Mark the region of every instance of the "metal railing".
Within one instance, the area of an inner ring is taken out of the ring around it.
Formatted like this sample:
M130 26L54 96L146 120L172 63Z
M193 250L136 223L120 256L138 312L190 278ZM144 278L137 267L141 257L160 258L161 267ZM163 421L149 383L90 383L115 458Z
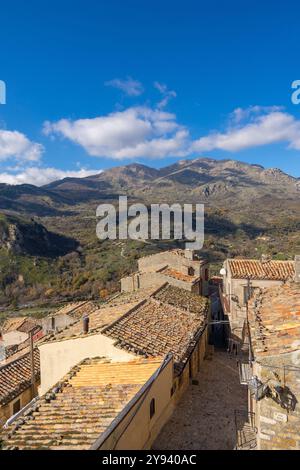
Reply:
M236 435L236 450L249 450L257 448L257 441L256 437L257 433L257 429L255 423L255 413L244 410L234 410L234 416Z

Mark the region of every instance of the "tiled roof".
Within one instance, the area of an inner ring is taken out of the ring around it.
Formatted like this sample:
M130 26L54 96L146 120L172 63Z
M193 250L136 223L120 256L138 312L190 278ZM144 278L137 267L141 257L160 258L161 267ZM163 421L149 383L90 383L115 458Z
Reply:
M157 288L151 288L139 289L138 291L130 292L122 292L110 299L95 310L89 314L89 333L93 333L99 331L110 324L110 323L115 321L143 300L147 298L157 290ZM80 336L83 332L83 327L81 318L76 321L76 322L57 333L52 333L40 341L39 344L52 341L68 339L72 337Z
M60 450L88 450L161 365L163 359L145 360L138 359L130 362L114 363L99 358L86 360L72 369L70 373L52 391L41 397L25 415L10 426L3 437L5 450L14 449L24 450L28 449L37 450L41 449Z
M278 355L296 351L300 351L300 284L292 283L288 283L281 286L263 290L255 296L250 306L249 313L249 319L252 345L255 356L263 356Z
M62 307L53 314L53 315L57 315L66 314L77 319L81 318L83 314L89 314L94 311L98 308L96 304L91 301L80 301L82 302L77 302L69 303L66 305Z
M94 333L100 330L112 322L116 320L127 312L139 302L133 302L131 303L121 303L118 305L114 305L104 304L104 306L93 312L89 316L89 334ZM47 342L60 340L69 339L73 337L77 337L83 334L83 328L82 321L80 320L75 323L61 331L60 332L51 334L41 340L40 344Z
M178 280L186 282L194 283L200 277L196 276L188 275L176 270L169 267L166 267L159 271L159 272L165 275Z
M135 291L129 292L121 292L105 303L104 306L115 306L142 301L142 300L147 298L156 292L159 288L159 287L155 286L157 287L141 288ZM166 283L162 283L160 287L161 287Z
M289 279L294 277L295 272L294 263L293 261L280 261L274 260L266 261L246 259L230 259L228 261L231 273L232 278L239 279L245 279L247 278L261 280L276 280L285 281Z
M170 285L167 285L157 291L153 296L156 299L164 303L175 306L186 311L203 316L207 315L206 314L208 303L206 298L192 293L186 290L175 287Z
M184 367L197 341L197 335L202 333L206 326L208 310L208 302L205 298L205 304L202 309L202 313L191 313L185 308L178 306L172 305L168 302L151 297L150 299L140 305L103 330L104 334L117 340L116 346L121 347L133 353L143 355L147 357L152 357L165 355L169 353L173 353L174 359L174 364L176 373L180 373ZM176 288L180 292L185 296L185 290Z
M37 321L31 318L27 317L13 317L8 319L4 322L4 323L2 327L2 333L6 333L14 331L18 331L28 333L35 330L41 329L41 327Z
M31 385L31 369L30 354L28 353L21 357L4 365L0 366L0 404L3 405L9 402L25 390ZM36 376L38 379L40 372L40 357L39 352L36 348L34 351L34 357Z
M37 324L36 322L31 319L27 318L18 328L18 331L23 332L29 334L31 331L34 334L41 330L42 329L41 325Z
M16 331L25 320L25 317L11 317L13 318L8 318L3 324L1 328L3 334L13 331Z

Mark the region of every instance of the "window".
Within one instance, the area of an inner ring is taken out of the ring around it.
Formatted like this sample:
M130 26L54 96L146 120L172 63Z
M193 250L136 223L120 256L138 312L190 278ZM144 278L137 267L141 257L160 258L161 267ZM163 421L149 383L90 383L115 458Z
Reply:
M55 330L55 317L51 317L51 329L54 330Z
M193 267L188 267L188 275L190 276L194 276L195 275L195 271Z
M21 407L21 402L19 398L18 400L13 403L13 415L14 415L20 411Z
M257 288L250 286L251 287L245 286L244 287L244 305L246 305L249 300L254 294L257 289Z
M155 399L153 398L150 403L150 418L151 420L154 415L155 413Z
M209 279L209 273L207 267L205 270L205 281L208 281Z

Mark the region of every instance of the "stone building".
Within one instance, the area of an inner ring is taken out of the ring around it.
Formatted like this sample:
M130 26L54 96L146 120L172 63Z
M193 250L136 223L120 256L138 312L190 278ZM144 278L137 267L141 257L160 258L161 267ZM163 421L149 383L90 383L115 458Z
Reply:
M10 318L5 321L1 328L0 337L0 362L29 346L29 338L31 334L34 342L43 336L42 328L39 322L31 318L25 317L16 317L14 318Z
M200 259L193 250L184 250L176 249L155 254L140 258L138 261L138 271L129 276L121 279L121 291L132 291L142 288L158 286L165 282L180 288L187 290L196 294L208 296L209 266L207 260Z
M250 340L250 367L247 380L249 390L249 407L257 432L257 449L262 450L300 450L300 444L300 292L300 281L298 282L291 282L259 292L250 303L249 314Z
M165 283L158 288L122 293L104 306L89 315L89 328L83 332L81 320L49 338L39 346L41 366L40 400L7 430L4 442L5 448L96 449L148 449L168 419L182 394L188 386L190 379L197 374L206 353L208 337L209 307L208 299ZM55 409L56 420L51 419L53 405ZM103 410L112 410L108 414ZM39 422L44 424L39 429Z
M274 286L279 286L288 280L293 278L295 273L294 261L277 261L264 258L259 260L251 259L228 259L225 261L221 272L223 276L223 286L220 290L220 296L223 306L224 314L228 317L230 324L230 334L231 340L240 343L243 336L243 330L247 314L247 301L257 290Z
M0 365L0 429L8 419L17 413L37 395L37 387L39 383L40 372L39 353L38 349L34 349L35 382L36 387L32 387L32 374L30 353L28 352L16 358L7 360Z

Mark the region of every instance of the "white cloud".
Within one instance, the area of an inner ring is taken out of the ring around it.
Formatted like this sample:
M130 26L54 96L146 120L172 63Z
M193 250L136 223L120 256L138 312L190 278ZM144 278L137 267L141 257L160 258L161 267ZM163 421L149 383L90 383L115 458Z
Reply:
M38 161L43 153L43 145L30 141L23 133L16 131L12 131L0 129L0 161L8 160L13 158L18 161Z
M192 152L201 152L215 150L222 150L232 152L239 151L248 148L261 146L278 143L287 143L289 148L300 150L300 121L295 119L295 117L285 112L281 111L277 107L269 110L265 108L255 109L256 116L253 116L253 109L250 111L240 109L235 111L237 117L235 125L231 126L223 133L215 132L200 138L192 143L190 148ZM240 126L240 120L247 118L251 121Z
M170 91L166 85L156 81L155 83L154 81L154 87L161 93L162 97L162 99L157 105L158 108L161 109L167 106L167 105L171 99L176 97L177 95L175 91L171 90Z
M40 186L45 185L51 182L68 177L72 177L81 178L101 173L101 170L90 170L82 169L75 171L66 171L54 168L29 167L29 168L24 169L18 173L13 174L5 172L0 174L0 183L4 183L13 185L22 184L32 184L36 186Z
M229 116L227 129L223 132L214 132L195 140L191 139L187 128L177 122L176 115L165 111L144 106L129 108L123 111L114 112L108 115L90 119L69 120L65 119L52 123L46 122L44 126L44 133L48 135L60 135L83 147L89 155L97 157L106 157L119 160L134 158L148 158L181 157L214 150L220 150L230 152L236 152L244 149L279 143L287 143L289 148L300 150L300 121L277 106L266 107L258 106L253 106L247 109L237 108ZM157 87L165 93L166 87L158 83Z
M171 156L183 156L187 154L188 138L188 130L177 123L175 115L161 110L147 107L133 107L122 111L91 119L80 119L75 121L64 119L54 123L46 122L44 126L44 134L49 135L58 134L82 146L89 155L97 157L109 157L115 159L137 158L137 157L160 158Z
M229 116L229 122L236 125L241 123L244 121L251 121L259 115L267 114L273 112L278 111L282 111L284 108L281 106L265 106L253 105L246 108L237 107Z
M129 96L137 96L141 95L144 91L142 84L139 81L135 80L130 77L126 78L128 79L118 79L118 78L105 82L105 85L108 86L119 89Z

